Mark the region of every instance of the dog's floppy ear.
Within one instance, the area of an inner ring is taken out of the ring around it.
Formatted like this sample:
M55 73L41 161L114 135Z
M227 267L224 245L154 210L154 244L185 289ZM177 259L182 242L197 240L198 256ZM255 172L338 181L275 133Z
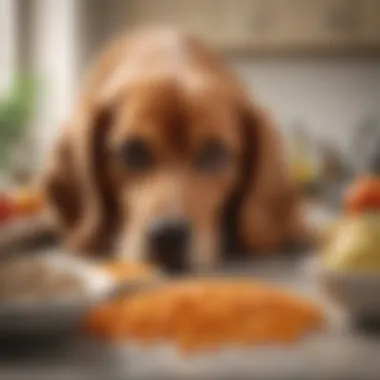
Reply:
M106 145L106 137L111 126L114 112L113 102L110 98L106 99L102 98L102 94L111 74L125 52L125 40L121 38L110 45L101 55L90 72L79 100L75 115L71 122L63 128L62 133L53 149L43 181L47 200L62 232L68 244L73 248L80 251L89 251L103 249L111 242L118 224L118 212L120 208L116 205L117 199L108 168Z
M274 251L282 248L284 244L291 243L301 237L303 232L303 223L300 212L300 200L290 174L280 134L269 113L259 106L247 104L241 112L241 120L245 147L244 151L242 177L242 189L240 205L240 210L237 216L238 232L239 237L246 249L257 251Z
M79 190L79 185L75 168L72 149L69 132L69 126L64 125L61 132L51 150L42 178L42 186L45 198L50 211L53 215L54 221L59 229L65 233L73 230L78 223L82 212L81 207L81 193Z
M104 249L112 238L111 234L115 229L117 214L116 197L113 193L112 182L107 171L107 153L105 143L107 131L110 125L111 113L109 109L102 109L97 111L88 109L72 124L65 126L52 152L44 178L44 188L47 201L69 246L74 249L82 252L95 251Z

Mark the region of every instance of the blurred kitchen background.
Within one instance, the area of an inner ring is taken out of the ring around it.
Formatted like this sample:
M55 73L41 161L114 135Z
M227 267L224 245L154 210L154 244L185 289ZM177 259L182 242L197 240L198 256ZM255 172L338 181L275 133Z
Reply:
M121 31L143 25L179 26L200 36L217 49L230 65L245 81L255 98L273 112L285 137L294 174L307 194L336 206L337 192L348 179L359 171L374 169L377 151L380 146L380 1L376 0L104 0L0 0L0 88L1 92L0 115L0 160L3 184L16 181L28 181L40 170L46 153L59 128L70 114L80 84L91 60L112 37Z

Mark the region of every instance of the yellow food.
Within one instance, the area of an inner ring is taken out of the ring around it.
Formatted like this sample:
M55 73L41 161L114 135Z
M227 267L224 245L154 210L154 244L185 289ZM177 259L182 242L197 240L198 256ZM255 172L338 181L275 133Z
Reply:
M328 243L323 254L325 265L330 268L354 271L380 272L380 215L375 214L371 215L358 215L347 219L338 229L335 234Z
M119 340L136 340L144 344L165 341L172 341L184 352L190 352L195 350L216 348L225 345L251 345L268 342L286 343L296 341L308 332L320 328L325 320L319 308L306 299L259 283L241 280L213 279L215 280L192 280L171 282L156 289L110 302L92 311L85 320L85 330L90 334L100 337Z
M321 228L318 232L318 243L322 245L323 247L331 241L336 236L342 225L348 221L345 219L338 219L329 223Z

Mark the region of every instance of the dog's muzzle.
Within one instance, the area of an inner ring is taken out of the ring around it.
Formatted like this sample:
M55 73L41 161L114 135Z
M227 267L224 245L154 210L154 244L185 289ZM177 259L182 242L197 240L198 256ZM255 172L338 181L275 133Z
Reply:
M178 219L160 219L155 221L149 226L148 235L149 259L158 266L167 270L172 273L176 273L183 272L186 268L188 251L190 240L190 229L189 224L186 220Z

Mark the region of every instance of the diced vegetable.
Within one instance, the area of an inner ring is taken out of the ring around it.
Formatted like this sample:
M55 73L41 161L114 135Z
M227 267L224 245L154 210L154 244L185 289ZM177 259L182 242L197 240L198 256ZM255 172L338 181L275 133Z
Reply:
M11 198L3 194L0 194L0 225L4 223L8 222L11 220L15 213L15 206Z
M380 211L380 178L376 177L366 177L364 178L358 178L349 188L345 196L344 202L345 206L345 211L350 214L354 214L369 211Z

